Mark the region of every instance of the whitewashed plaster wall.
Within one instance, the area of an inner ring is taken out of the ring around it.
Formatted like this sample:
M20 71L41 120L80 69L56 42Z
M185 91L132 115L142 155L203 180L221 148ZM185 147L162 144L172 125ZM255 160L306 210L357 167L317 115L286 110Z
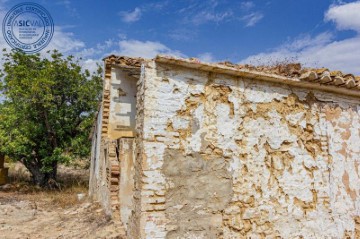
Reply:
M360 114L359 99L282 85L183 68L175 66L151 62L143 69L144 85L141 130L141 149L137 159L140 164L136 166L138 178L137 189L139 193L138 208L139 224L140 238L257 238L360 238L360 200L359 196L360 184L359 170L360 160Z

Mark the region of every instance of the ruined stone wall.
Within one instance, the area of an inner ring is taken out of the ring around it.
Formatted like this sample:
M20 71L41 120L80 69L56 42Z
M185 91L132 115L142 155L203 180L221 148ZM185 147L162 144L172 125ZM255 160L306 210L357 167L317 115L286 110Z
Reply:
M89 193L92 194L96 193L97 189L96 188L96 181L98 181L100 177L99 175L100 173L99 169L100 167L98 160L100 156L101 152L101 144L102 124L103 108L101 105L96 116L96 122L92 131L91 139L92 143L90 161L90 175L89 184L90 188L89 189Z
M108 137L109 111L111 100L110 95L111 67L105 64L105 71L103 83L103 96L99 111L96 120L96 125L91 138L92 139L91 162L90 169L89 190L89 194L92 199L98 201L102 205L105 210L107 214L111 215L110 194L110 188L108 184L107 179L108 151Z
M359 194L360 184L359 170L360 156L360 114L359 99L265 82L177 67L153 62L144 69L144 87L141 111L140 133L135 171L136 198L133 220L135 227L140 230L139 238L313 238L359 238L360 206Z
M142 182L143 171L142 166L142 161L144 157L144 147L143 142L144 133L143 135L144 119L145 95L145 86L144 82L146 77L148 77L148 73L143 64L141 74L137 82L136 107L136 133L134 141L135 146L133 146L134 152L134 172L133 176L134 184L133 201L132 203L133 207L132 212L129 218L129 222L127 228L127 234L128 238L141 238L140 233L140 222L142 211L142 203L141 205L143 195L142 190L143 183Z
M106 181L106 172L107 150L107 144L103 142L101 137L102 133L102 126L103 110L102 106L99 111L97 116L95 129L93 130L93 134L91 140L92 140L91 159L90 171L89 188L89 192L90 196L101 203L109 215L111 213L110 206L108 202L109 200L109 190L108 185Z
M118 142L120 166L120 181L118 186L119 188L118 194L120 206L120 217L121 221L126 229L127 229L134 207L134 190L135 184L134 180L135 174L135 164L136 154L135 156L136 143L133 138L121 138Z
M136 85L137 79L133 77L129 76L129 73L117 68L111 68L110 91L110 99L111 101L109 109L110 113L109 118L109 122L108 133L107 137L111 139L117 139L123 137L134 137L135 126L136 104Z
M136 85L137 79L128 72L105 63L105 75L103 85L103 99L101 103L101 108L97 117L96 131L94 130L92 138L92 148L90 172L89 189L90 196L101 203L107 214L112 216L115 221L123 221L126 227L131 213L134 183L134 154L136 144L132 141L135 134L136 96ZM123 210L120 209L123 205Z

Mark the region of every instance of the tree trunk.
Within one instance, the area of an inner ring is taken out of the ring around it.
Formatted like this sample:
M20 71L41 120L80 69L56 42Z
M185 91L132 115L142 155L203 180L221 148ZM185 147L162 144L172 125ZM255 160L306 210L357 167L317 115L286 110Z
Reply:
M55 189L59 188L59 185L56 180L57 172L57 162L53 162L51 166L51 171L47 172L42 172L41 170L42 166L38 164L30 162L23 162L26 168L30 171L32 178L33 183L36 185L44 188Z

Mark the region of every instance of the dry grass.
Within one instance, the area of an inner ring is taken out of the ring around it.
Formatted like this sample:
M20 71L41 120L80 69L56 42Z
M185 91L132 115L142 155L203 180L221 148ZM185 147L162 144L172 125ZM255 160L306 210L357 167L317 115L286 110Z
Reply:
M76 168L72 166L59 166L58 173L58 177L59 189L55 190L44 189L34 185L31 182L29 173L24 166L18 163L11 163L6 165L9 167L9 183L5 190L8 195L8 196L15 197L22 200L28 200L35 203L40 203L56 207L65 208L73 206L87 199L88 185L88 170L78 166ZM78 198L79 193L83 195L85 199L79 200ZM6 196L6 194L1 193L2 198Z
M3 185L0 189L0 238L124 238L125 233L122 227L110 220L111 218L104 212L99 204L90 202L87 198L88 184L88 171L84 167L64 166L59 167L58 176L58 180L61 186L59 190L47 190L36 187L31 184L29 175L22 165L18 164L14 165L8 164L10 168L10 183L6 185L6 190ZM85 194L84 200L78 200L78 194Z
M40 191L36 193L32 193L27 195L27 198L32 201L41 201L49 205L55 206L56 207L65 208L73 206L80 203L82 201L78 200L77 194L85 194L85 196L87 192L87 188L83 187L79 187L73 186L75 187L70 187L64 190L54 191L55 190Z

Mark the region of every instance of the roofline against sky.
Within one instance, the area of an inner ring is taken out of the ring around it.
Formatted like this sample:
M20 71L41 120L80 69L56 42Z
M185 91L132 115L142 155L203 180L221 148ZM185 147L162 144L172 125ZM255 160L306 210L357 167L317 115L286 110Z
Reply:
M193 58L187 59L164 55L158 55L153 59L148 59L133 57L122 57L128 59L135 60L136 63L153 60L156 62L180 66L191 69L206 71L238 77L264 81L274 83L286 84L286 85L309 89L322 91L360 98L360 82L356 83L356 86L349 88L345 84L335 84L334 82L324 83L312 80L312 81L305 80L298 77L288 77L276 74L242 68L240 69L227 66L223 64L209 63L205 63ZM103 59L106 65L117 65L112 59L121 57L114 55L109 55ZM128 67L125 65L119 65L119 67ZM338 79L344 81L342 77Z

